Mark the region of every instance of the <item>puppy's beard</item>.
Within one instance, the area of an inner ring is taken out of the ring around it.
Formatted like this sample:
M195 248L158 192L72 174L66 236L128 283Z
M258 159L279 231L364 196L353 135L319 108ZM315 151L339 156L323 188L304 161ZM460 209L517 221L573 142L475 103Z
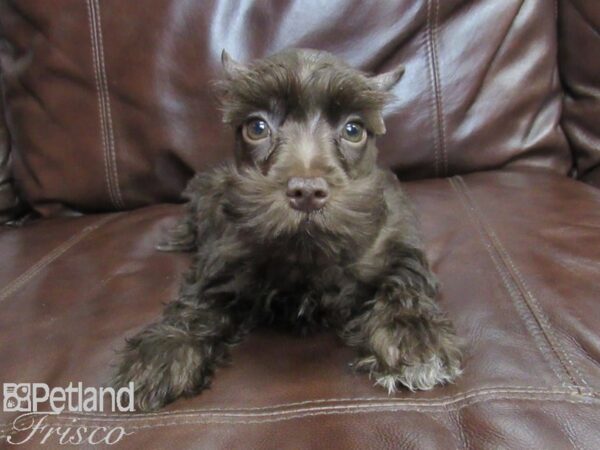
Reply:
M236 176L226 195L226 208L240 233L259 244L278 244L285 245L286 241L303 242L302 247L320 249L327 253L348 252L359 247L363 247L374 239L385 217L385 203L380 180L375 176L368 177L343 183L330 184L331 194L326 204L319 210L306 213L291 208L281 181L268 177L256 171L246 171Z

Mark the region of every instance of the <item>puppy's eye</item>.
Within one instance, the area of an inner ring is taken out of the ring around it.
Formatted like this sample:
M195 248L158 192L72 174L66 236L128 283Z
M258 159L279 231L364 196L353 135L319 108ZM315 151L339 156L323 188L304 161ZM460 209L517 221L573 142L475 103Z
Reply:
M360 143L363 139L365 135L365 131L363 125L358 122L354 121L350 121L344 125L343 129L342 134L343 139L353 143Z
M244 124L243 131L244 135L247 140L254 141L258 141L264 139L270 135L270 130L268 124L262 119L255 118L249 120Z

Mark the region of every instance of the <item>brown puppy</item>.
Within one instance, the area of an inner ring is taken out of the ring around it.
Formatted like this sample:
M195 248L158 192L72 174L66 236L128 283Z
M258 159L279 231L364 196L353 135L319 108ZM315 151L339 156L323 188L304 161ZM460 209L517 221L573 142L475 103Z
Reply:
M244 67L222 53L226 78L217 83L226 122L236 131L236 163L193 177L185 193L189 201L185 217L171 232L161 250L194 251L193 266L183 281L179 297L167 306L161 319L129 340L113 384L120 386L135 382L135 402L139 410L153 410L183 395L196 394L208 385L217 365L226 359L229 348L260 323L277 323L306 331L316 326L332 327L350 345L357 348L359 355L354 367L366 371L390 393L402 385L410 389L430 389L437 384L452 381L460 372L461 351L452 325L435 303L437 284L424 255L412 211L393 173L377 168L375 136L385 132L381 111L389 95L388 91L402 76L403 68L371 77L351 68L331 54L310 50L288 50Z

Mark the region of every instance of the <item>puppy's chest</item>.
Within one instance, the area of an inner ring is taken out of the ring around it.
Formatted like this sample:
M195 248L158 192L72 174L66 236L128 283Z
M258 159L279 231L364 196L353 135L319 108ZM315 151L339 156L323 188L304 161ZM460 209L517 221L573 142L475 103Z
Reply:
M315 289L322 289L336 285L342 282L344 269L339 263L317 252L310 254L302 254L294 252L285 252L271 251L265 253L257 267L256 275L264 280L269 286L281 291L301 291Z
M311 313L322 312L330 308L342 292L352 283L352 279L348 276L344 267L337 262L323 256L313 255L309 258L303 257L293 253L283 254L273 253L257 267L255 276L261 280L265 290L265 307L278 315L282 313L291 317L298 317Z

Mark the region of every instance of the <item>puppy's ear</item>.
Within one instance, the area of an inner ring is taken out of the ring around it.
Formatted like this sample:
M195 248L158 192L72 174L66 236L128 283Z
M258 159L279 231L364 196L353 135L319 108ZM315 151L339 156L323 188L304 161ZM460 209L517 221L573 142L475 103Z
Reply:
M381 111L370 111L365 114L366 121L371 124L373 133L376 135L382 135L386 133L386 128L384 120Z
M370 80L373 85L376 89L384 91L388 91L395 86L402 77L405 71L405 67L403 65L399 65L394 69L390 71L371 77Z
M238 74L246 70L245 66L244 66L233 59L225 49L223 49L221 55L221 60L223 68L227 77L232 78Z

